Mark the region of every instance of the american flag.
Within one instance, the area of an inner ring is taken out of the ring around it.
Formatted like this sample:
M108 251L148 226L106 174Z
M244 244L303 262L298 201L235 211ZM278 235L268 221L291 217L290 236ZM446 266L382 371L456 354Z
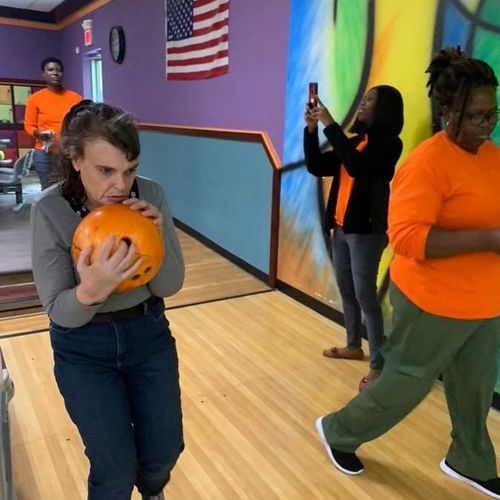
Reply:
M166 0L167 21L166 26L167 37L166 50L166 72L168 80L194 80L214 77L228 72L228 30L229 0Z

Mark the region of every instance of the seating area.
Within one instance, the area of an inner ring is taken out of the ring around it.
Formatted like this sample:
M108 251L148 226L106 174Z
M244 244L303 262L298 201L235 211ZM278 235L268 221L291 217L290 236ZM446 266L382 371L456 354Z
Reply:
M19 211L23 205L23 194L22 179L29 173L31 166L33 155L33 150L30 150L19 158L16 161L13 167L0 167L0 194L15 194L16 198L16 204L13 208L14 211Z
M8 138L0 138L0 167L4 167L9 166L12 164L12 160L5 157L4 151L6 147L10 144L10 139Z

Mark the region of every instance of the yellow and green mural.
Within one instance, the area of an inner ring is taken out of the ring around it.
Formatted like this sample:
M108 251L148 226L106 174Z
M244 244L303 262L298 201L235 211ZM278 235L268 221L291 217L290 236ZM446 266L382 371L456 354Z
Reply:
M371 86L382 84L392 85L402 92L405 108L405 125L401 136L405 146L400 163L419 142L430 135L439 121L433 114L426 87L427 76L425 71L434 52L444 47L460 45L472 57L486 60L500 78L500 0L422 0L411 2L396 0L291 0L291 19L288 64L280 224L279 280L339 311L341 306L330 257L321 225L325 194L329 188L329 180L316 178L308 174L304 165L302 143L304 123L303 117L309 80L318 82L320 97L338 122L347 128L362 97ZM388 268L392 255L389 247L384 254L379 273L379 284L386 315L386 327L390 328L390 308L383 292L388 281ZM500 145L500 125L491 138Z

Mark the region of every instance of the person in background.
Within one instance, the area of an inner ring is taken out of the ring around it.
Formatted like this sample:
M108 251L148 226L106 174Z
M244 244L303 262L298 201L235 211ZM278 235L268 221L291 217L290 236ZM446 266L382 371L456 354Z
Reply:
M63 123L60 145L62 180L41 193L32 206L31 217L33 275L40 300L50 319L50 337L54 355L54 374L68 412L80 432L90 464L88 483L88 500L129 500L135 484L144 500L160 500L164 498L162 491L183 448L182 421L177 351L164 311L164 297L174 294L182 287L184 276L184 262L167 201L160 184L136 175L140 152L140 145L135 121L130 115L113 106L84 101L70 109ZM81 219L99 206L122 203L151 219L163 233L165 258L157 274L146 284L122 293L112 292L121 281L132 276L142 260L136 258L136 245L121 241L113 253L115 239L113 235L98 249L91 263L92 246L83 248L75 266L70 253L73 234Z
M380 377L340 410L317 419L316 428L329 457L337 468L347 474L360 474L364 467L355 452L360 445L385 433L412 411L430 391L435 380L442 374L445 393L452 424L452 442L440 466L443 472L474 487L493 498L500 498L500 479L497 475L495 452L486 424L497 378L500 317L500 148L488 139L498 122L496 89L499 83L491 67L484 61L468 57L455 47L437 53L427 70L429 74L429 95L435 99L443 118L444 129L420 144L399 169L393 182L389 210L389 235L395 254L390 270L394 319L393 329L384 346L385 365Z
M349 138L318 98L318 106L307 106L305 112L304 149L306 165L309 172L316 176L334 176L324 219L324 230L328 235L333 228L332 257L338 286L342 301L347 337L347 346L328 348L322 353L329 358L363 359L362 340L362 313L365 321L370 353L370 371L359 383L360 391L378 376L383 366L383 359L380 353L384 337L383 316L377 293L377 276L382 253L388 242L386 233L389 192L389 185L402 150L402 142L399 136L403 126L403 102L400 92L392 86L380 85L370 89L360 103L355 121L350 131L356 134ZM324 133L333 150L324 152L320 151L317 124L319 120L325 126Z
M54 157L64 116L72 106L83 100L80 95L63 87L63 64L58 58L48 57L42 61L41 66L43 80L47 83L47 88L34 93L27 99L25 112L24 125L25 131L35 139L35 148L33 162L40 181L42 191L50 184L50 177L54 164Z

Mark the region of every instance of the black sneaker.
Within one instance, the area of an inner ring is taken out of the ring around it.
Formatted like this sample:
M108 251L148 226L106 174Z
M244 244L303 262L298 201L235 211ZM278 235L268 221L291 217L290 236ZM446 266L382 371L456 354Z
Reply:
M480 480L476 479L463 475L454 469L449 465L445 459L443 459L440 464L440 467L443 472L451 477L462 481L472 486L487 495L494 498L500 499L500 478L496 477L492 479L486 480Z
M362 462L358 458L355 453L346 453L332 448L326 439L323 428L322 421L324 417L319 417L316 421L316 429L320 439L324 446L330 459L337 469L346 474L353 475L359 475L364 469Z

